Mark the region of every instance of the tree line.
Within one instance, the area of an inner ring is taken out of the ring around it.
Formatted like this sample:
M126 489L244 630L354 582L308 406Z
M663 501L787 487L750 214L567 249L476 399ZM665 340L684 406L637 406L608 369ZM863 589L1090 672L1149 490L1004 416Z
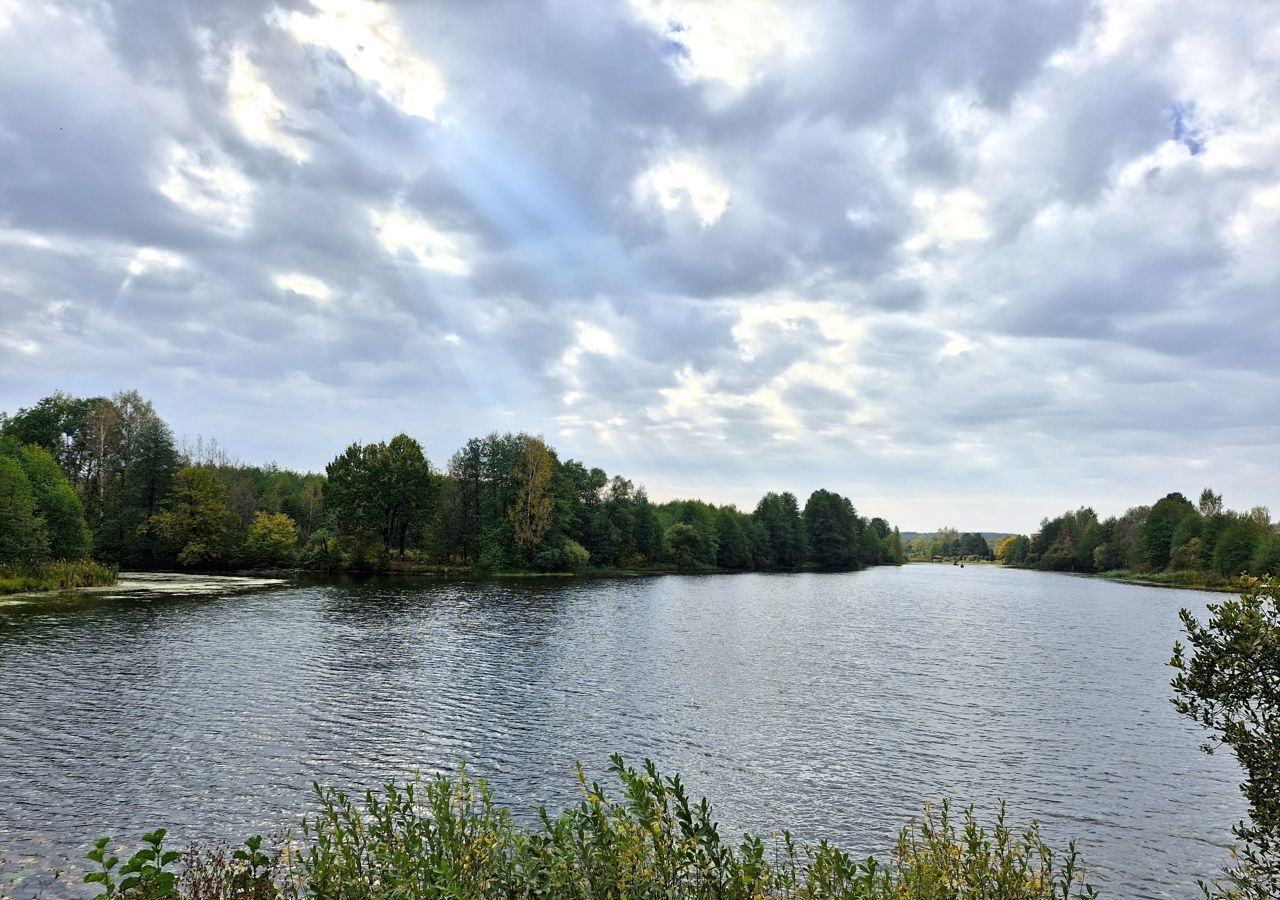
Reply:
M990 560L994 558L993 550L985 535L981 532L963 533L951 527L944 527L931 534L913 535L905 544L907 558L913 560L960 560L965 559Z
M59 392L0 420L0 564L89 557L128 568L180 566L204 568L300 565L325 569L429 565L483 572L520 571L570 572L587 568L709 570L784 570L811 567L842 569L903 562L902 537L883 519L860 516L849 499L826 489L814 491L802 507L792 492L768 492L750 513L693 499L653 503L641 485L560 455L541 438L527 434L493 434L467 441L440 469L432 464L418 441L402 433L385 442L353 443L333 459L322 474L243 464L212 442L179 442L151 403L132 390L106 397L78 398Z
M996 547L996 557L1007 564L1050 570L1095 573L1115 571L1166 575L1200 580L1229 579L1245 574L1258 575L1280 571L1280 537L1265 506L1256 506L1246 512L1225 509L1221 495L1205 487L1195 504L1179 492L1169 493L1151 506L1135 506L1119 516L1100 519L1093 509L1085 506L1042 521L1039 533L1008 537Z

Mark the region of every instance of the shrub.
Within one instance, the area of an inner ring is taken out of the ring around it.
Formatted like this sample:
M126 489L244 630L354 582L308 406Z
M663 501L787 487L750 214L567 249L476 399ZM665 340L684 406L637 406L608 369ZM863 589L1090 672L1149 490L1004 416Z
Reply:
M569 571L580 571L586 568L590 557L590 552L580 544L570 539L565 541L562 551L566 567Z
M827 842L800 847L788 832L769 840L747 834L736 844L722 838L707 800L691 801L679 776L663 778L649 760L637 771L615 755L610 768L622 787L617 801L578 770L581 800L555 818L541 809L537 826L522 829L494 802L488 786L465 773L389 785L358 798L341 791L317 786L318 812L304 820L301 838L268 854L256 837L229 859L224 852L190 854L174 890L184 898L324 898L330 900L377 898L675 898L741 900L771 898L873 900L1051 900L1091 899L1097 893L1083 881L1074 844L1059 856L1044 843L1035 824L1020 834L1007 825L1003 807L991 832L980 826L969 808L957 824L946 802L937 813L930 808L903 830L886 863L857 859ZM129 900L167 896L135 890ZM108 842L99 841L94 852L102 857Z

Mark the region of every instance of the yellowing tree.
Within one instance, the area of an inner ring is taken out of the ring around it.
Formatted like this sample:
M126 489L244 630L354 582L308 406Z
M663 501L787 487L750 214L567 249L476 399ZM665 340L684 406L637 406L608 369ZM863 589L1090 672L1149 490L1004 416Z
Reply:
M296 524L291 517L283 513L267 513L259 511L255 515L249 529L243 550L246 560L258 565L271 565L280 564L290 561L298 536Z
M552 473L552 463L549 450L542 440L523 434L516 472L516 488L514 501L509 511L509 516L515 528L516 541L522 548L531 549L539 545L551 524L552 502L549 490Z
M139 531L154 531L176 551L178 562L185 566L219 563L225 560L231 548L234 515L228 505L226 488L211 470L198 467L189 467L179 470L174 477L172 490L162 511L151 516Z
M994 553L996 560L1003 560L1008 550L1017 541L1017 537L1012 535L1003 539L996 547Z

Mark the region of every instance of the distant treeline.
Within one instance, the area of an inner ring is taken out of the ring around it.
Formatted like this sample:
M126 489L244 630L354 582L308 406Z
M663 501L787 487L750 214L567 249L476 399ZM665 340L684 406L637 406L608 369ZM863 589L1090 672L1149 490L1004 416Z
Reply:
M994 558L993 545L1008 535L1001 533L980 532L962 533L948 526L931 533L903 532L902 537L907 558L914 560L949 559L970 559L989 560Z
M693 499L654 504L641 486L559 455L540 438L526 434L495 434L470 440L439 471L415 439L402 434L385 443L351 444L319 474L239 463L210 441L178 446L171 430L146 399L129 390L110 397L80 398L58 393L0 420L0 565L91 557L128 568L181 566L205 568L300 565L319 568L381 568L395 560L478 571L576 571L586 568L710 570L774 570L809 566L844 569L903 562L901 537L884 519L859 516L847 497L817 489L802 507L792 493L767 493L750 513Z
M1244 574L1262 574L1280 571L1280 537L1265 506L1255 506L1246 513L1224 509L1222 496L1205 487L1195 505L1179 492L1167 494L1152 506L1135 506L1120 516L1100 520L1093 509L1085 507L1043 521L1037 534L1008 537L996 547L995 556L1007 564L1050 570L1091 573L1114 572L1161 575L1189 581L1228 579Z

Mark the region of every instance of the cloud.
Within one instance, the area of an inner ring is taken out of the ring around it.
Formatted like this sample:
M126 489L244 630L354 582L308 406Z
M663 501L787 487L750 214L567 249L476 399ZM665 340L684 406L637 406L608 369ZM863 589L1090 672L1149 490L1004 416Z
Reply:
M309 154L303 143L282 129L287 120L285 109L269 85L264 82L259 73L243 50L237 50L232 55L227 89L232 118L247 138L255 143L270 147L299 162L305 161Z
M172 202L205 221L209 226L219 229L242 230L250 224L255 186L219 149L209 147L197 149L175 143L170 149L167 161L159 177L157 189Z
M674 214L684 209L692 211L703 228L712 226L721 218L729 206L731 197L729 189L699 164L686 160L670 160L648 169L636 180L635 191L640 203L653 203L667 214Z
M716 2L709 0L630 0L636 18L663 39L668 59L681 78L693 82L707 80L720 83L740 92L759 79L773 61L804 52L805 40L796 7L767 0L735 0Z
M408 212L394 210L385 212L375 210L370 216L382 247L389 253L395 255L405 254L425 268L462 276L469 270L466 261L461 257L455 240L427 221Z
M312 0L313 14L295 11L279 18L280 24L299 41L335 52L357 77L373 84L383 98L409 115L433 121L446 95L442 78L433 65L410 50L392 16L384 5L370 0Z
M1236 503L1278 506L1280 272L1280 11L1271 3L890 4L813 2L451 3L308 2L9 4L0 3L0 407L13 410L59 388L93 396L133 385L152 397L181 433L216 433L242 457L318 469L347 443L411 431L440 463L468 436L503 428L545 433L568 455L645 482L655 498L694 493L751 507L764 490L832 488L905 527L1034 528L1040 515L1094 501L1103 513L1210 482Z
M320 302L328 301L332 295L331 289L321 280L312 276L297 272L293 273L281 273L275 277L274 283L280 290L304 296Z

